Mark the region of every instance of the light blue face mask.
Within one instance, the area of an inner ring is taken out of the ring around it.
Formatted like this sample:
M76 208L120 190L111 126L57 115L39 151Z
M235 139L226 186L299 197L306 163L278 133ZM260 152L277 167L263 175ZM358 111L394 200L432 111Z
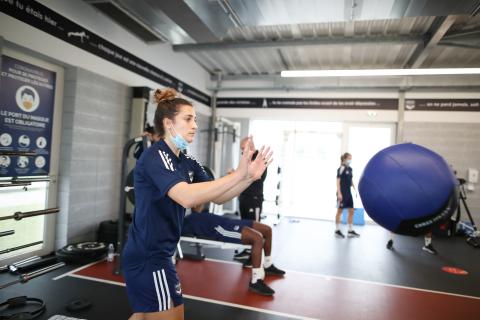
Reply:
M352 160L346 160L345 163L347 166L350 166L352 162Z
M172 135L171 140L176 147L180 150L186 150L189 144L182 136L178 134L174 128L172 126L173 131L175 131L175 136L173 136Z

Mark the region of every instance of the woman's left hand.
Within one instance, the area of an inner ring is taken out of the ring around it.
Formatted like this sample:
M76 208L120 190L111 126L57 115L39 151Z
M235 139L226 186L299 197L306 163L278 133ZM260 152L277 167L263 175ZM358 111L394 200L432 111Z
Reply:
M262 175L268 166L273 160L272 156L274 152L270 150L270 147L265 148L265 146L262 146L262 147L259 151L254 161L250 162L248 166L248 178L253 180L254 181L259 179Z

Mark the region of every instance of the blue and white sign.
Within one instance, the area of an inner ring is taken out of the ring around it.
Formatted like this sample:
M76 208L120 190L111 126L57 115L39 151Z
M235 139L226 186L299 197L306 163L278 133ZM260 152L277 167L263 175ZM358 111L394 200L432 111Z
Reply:
M36 176L49 174L50 162L50 150L52 134L56 73L8 56L2 56L0 102L0 177ZM35 152L36 156L14 156L2 155L1 151Z

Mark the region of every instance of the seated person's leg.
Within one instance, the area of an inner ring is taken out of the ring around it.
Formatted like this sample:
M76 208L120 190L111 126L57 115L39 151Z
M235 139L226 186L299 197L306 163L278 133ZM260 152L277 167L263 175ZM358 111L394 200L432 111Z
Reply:
M253 291L262 295L273 295L274 291L263 282L265 272L261 265L262 254L263 246L263 237L261 233L249 227L243 227L241 234L241 240L243 244L247 244L252 246L251 254L252 266L252 276L251 281L249 285L249 289Z
M243 227L241 234L241 240L242 244L252 245L251 256L251 262L253 268L261 268L261 264L263 244L263 237L261 233L257 231L252 228L247 227Z
M271 256L272 244L272 230L270 226L260 223L254 222L252 226L253 229L261 233L264 240L264 244L263 248L265 253L265 259L263 267L265 268L265 273L268 275L272 275L283 276L285 273L285 271L281 270L274 266L273 261Z
M253 229L261 233L263 238L265 239L264 246L265 256L269 256L271 255L272 239L272 230L270 226L258 222L254 222L252 226Z
M249 220L235 220L208 213L198 213L194 212L185 218L183 231L186 235L190 235L212 239L225 242L247 244L252 246L252 281L250 285L251 290L261 294L271 295L275 292L264 284L263 280L266 270L269 275L283 275L285 272L278 269L272 264L270 255L271 253L272 231L269 226ZM262 251L266 245L266 250L266 263L267 267L265 271L261 264L262 256Z

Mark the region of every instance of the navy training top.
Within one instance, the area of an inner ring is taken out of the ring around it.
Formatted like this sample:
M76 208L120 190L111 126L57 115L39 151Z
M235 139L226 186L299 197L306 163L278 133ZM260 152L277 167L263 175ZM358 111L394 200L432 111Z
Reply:
M342 194L351 193L350 188L352 185L352 179L353 177L352 172L352 168L348 166L342 165L338 168L337 172L337 176L340 180L340 189Z
M136 164L134 174L135 210L125 250L130 251L129 256L138 261L167 258L173 256L180 237L185 213L185 209L168 196L168 191L175 185L181 182L194 183L210 181L210 179L201 165L191 156L180 152L179 157L176 156L163 139L162 139L143 152ZM134 264L137 261L129 261Z

